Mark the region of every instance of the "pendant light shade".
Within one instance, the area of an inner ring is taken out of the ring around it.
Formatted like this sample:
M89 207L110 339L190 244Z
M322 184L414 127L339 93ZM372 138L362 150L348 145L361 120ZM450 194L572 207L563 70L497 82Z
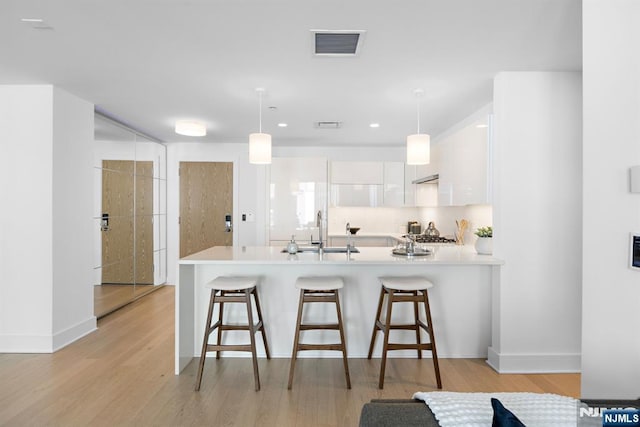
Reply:
M407 156L406 163L409 165L424 165L430 163L430 136L427 134L420 134L420 104L418 100L417 104L417 133L407 136ZM416 98L419 99L425 92L421 89L415 89L414 94Z
M249 135L249 162L252 164L271 164L271 135L264 133L253 133Z
M415 134L407 136L407 165L424 165L430 163L430 136L426 134Z
M252 164L270 164L272 159L271 152L271 134L262 133L262 125L261 121L262 115L262 95L265 89L261 88L256 89L259 95L259 132L250 134L249 137L249 162Z

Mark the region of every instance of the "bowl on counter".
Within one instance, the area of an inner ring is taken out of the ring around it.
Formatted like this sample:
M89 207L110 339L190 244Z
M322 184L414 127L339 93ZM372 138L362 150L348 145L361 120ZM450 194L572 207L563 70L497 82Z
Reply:
M352 227L350 228L350 232L353 236L354 235L360 230L360 227Z

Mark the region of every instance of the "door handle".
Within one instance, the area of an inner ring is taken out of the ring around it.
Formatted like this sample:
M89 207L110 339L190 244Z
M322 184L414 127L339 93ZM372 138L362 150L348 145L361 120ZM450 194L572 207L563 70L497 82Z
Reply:
M232 222L231 218L232 218L230 214L226 214L225 217L225 232L230 233L228 232L232 232Z
M100 230L105 232L108 231L109 231L109 214L107 213L103 213L102 216L101 221Z

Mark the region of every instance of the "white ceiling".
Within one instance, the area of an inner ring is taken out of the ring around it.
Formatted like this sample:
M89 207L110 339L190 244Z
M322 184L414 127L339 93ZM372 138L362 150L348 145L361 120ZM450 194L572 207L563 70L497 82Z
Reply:
M421 131L435 135L491 101L493 76L500 71L554 71L581 70L581 0L217 0L1 0L0 5L0 84L51 83L95 104L99 108L164 141L247 142L249 133L258 131L258 87L266 88L263 106L263 131L273 134L274 146L293 145L326 146L336 145L403 146L406 135L417 131L415 87L426 90L421 102ZM310 29L345 30L367 30L359 56L349 58L313 57ZM183 137L172 132L175 119L200 119L208 125L208 136L200 138ZM340 130L314 129L316 121L342 121ZM20 18L43 18L52 29L35 29ZM277 122L288 122L288 128L276 127ZM371 122L381 123L378 129L369 128Z

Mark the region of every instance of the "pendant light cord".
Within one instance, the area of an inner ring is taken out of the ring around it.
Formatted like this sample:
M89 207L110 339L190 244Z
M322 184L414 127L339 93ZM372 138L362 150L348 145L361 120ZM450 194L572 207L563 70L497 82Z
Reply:
M420 101L418 96L417 99L417 134L420 134Z
M262 133L262 93L260 90L259 95L259 133Z

